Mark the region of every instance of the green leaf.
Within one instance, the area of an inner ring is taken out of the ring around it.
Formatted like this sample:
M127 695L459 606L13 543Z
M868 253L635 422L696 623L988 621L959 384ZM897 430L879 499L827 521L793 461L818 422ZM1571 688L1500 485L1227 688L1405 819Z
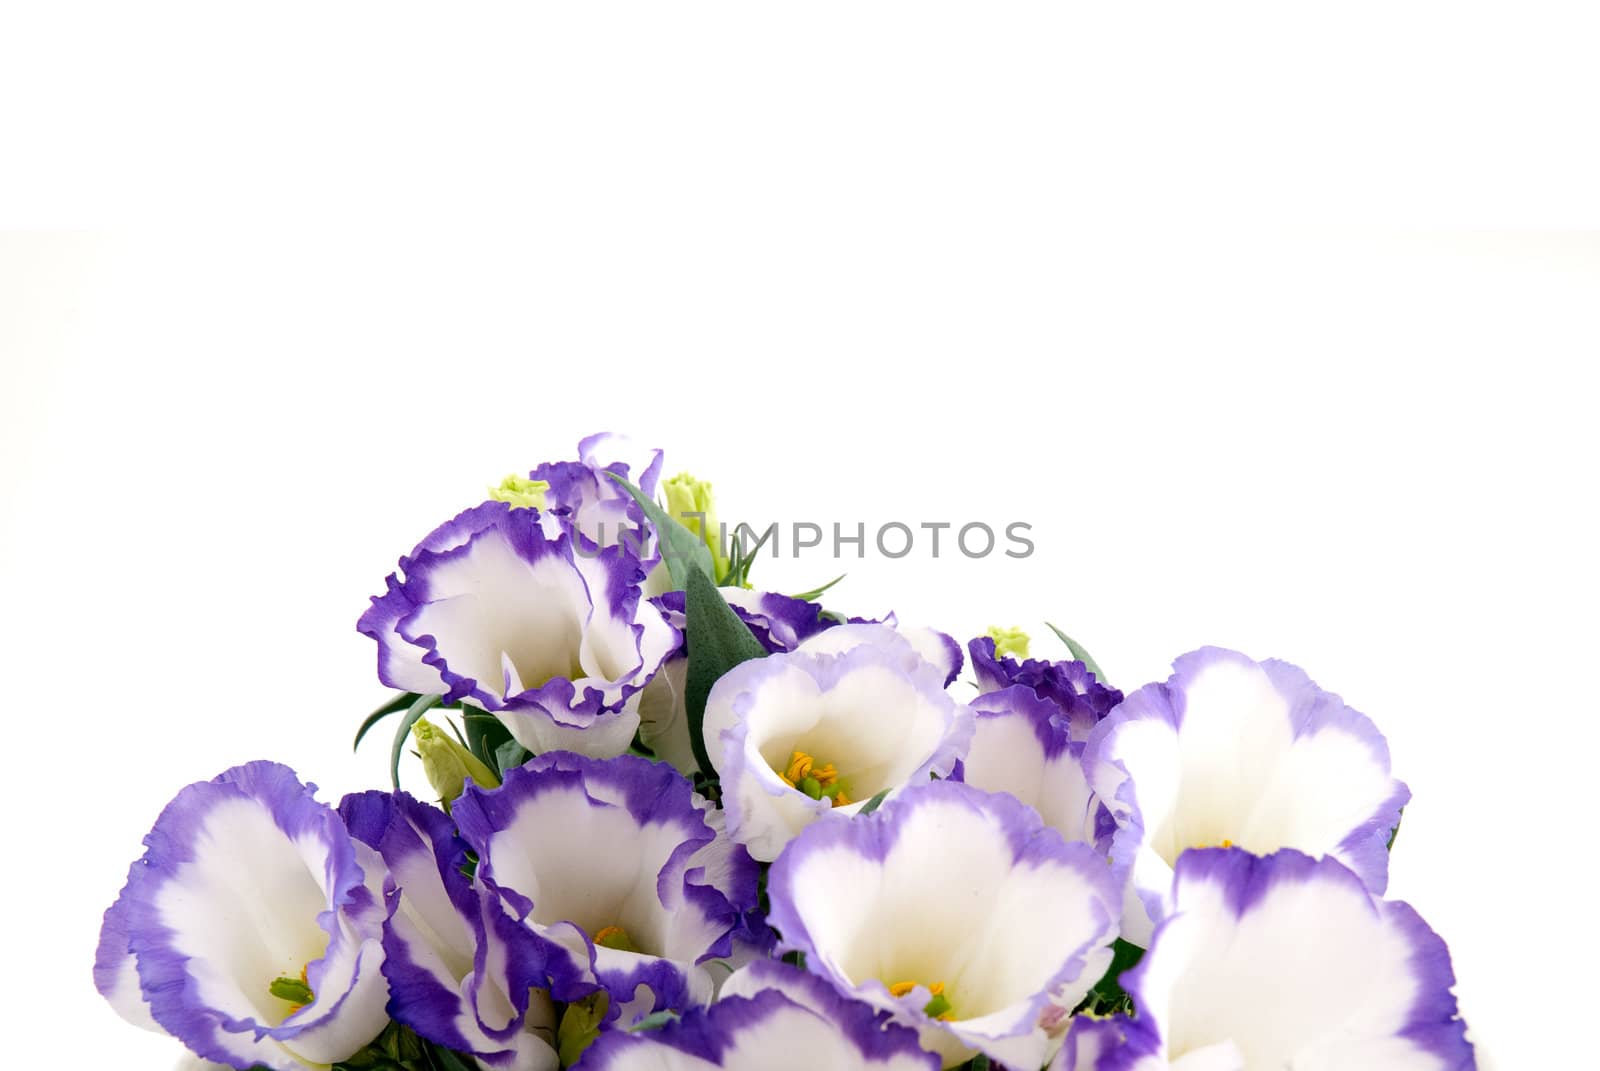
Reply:
M729 566L725 574L718 582L722 586L748 587L750 572L759 555L759 551L775 533L775 527L769 527L756 541L753 546L747 548L742 534L736 529L731 541Z
M1386 851L1391 852L1398 836L1403 819L1404 808L1402 808L1398 819L1395 826L1391 830L1386 845Z
M805 601L814 601L831 588L844 579L847 574L841 574L827 583L803 593L797 594L789 597Z
M566 1005L557 1029L557 1045L561 1067L571 1067L598 1035L608 1010L609 1000L607 993L602 990L582 999Z
M391 780L395 790L400 789L399 772L400 760L413 725L430 709L440 703L442 696L435 694L418 697L410 706L397 729L391 749Z
M495 760L493 764L497 771L502 777L507 770L517 768L528 762L532 754L513 738L502 743L495 751Z
M358 750L362 740L371 728L386 717L412 704L419 696L414 693L401 693L392 700L375 710L365 718L358 730L353 743L353 750Z
M972 1059L969 1064L970 1071L989 1071L991 1064L988 1054L980 1053Z
M671 516L629 481L613 473L606 473L616 482L638 503L657 533L660 548L675 590L687 590L688 578L694 572L700 573L715 584L716 576L715 564L709 548L701 538Z
M867 801L857 813L859 817L870 814L879 808L891 790L885 789L876 794Z
M1047 626L1053 631L1069 650L1075 660L1083 663L1095 676L1100 683L1106 684L1107 680L1103 672L1087 650L1051 623L1046 622Z
M625 1029L629 1032L638 1032L654 1030L679 1020L680 1016L676 1013L668 1010L654 1012L644 1017Z
M499 772L497 761L498 750L513 737L497 717L484 711L469 708L463 715L468 749L484 763Z
M430 1055L442 1071L473 1071L473 1067L466 1062L454 1052L436 1044L430 1044Z
M713 685L733 667L747 660L764 657L768 652L727 603L708 574L696 571L689 574L686 590L686 642L688 653L686 676L686 712L691 744L699 767L709 777L717 773L710 760L703 734L705 704Z
M1122 974L1137 964L1144 954L1144 950L1118 937L1113 944L1113 959L1106 972L1076 1010L1090 1012L1097 1015L1105 1015L1127 1011L1131 1006L1131 1001L1121 987L1118 980Z

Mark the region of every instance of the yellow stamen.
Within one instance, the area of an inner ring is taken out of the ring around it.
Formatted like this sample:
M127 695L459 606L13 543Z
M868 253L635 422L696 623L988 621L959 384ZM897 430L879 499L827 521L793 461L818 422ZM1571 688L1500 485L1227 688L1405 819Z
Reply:
M827 798L833 807L845 806L853 802L844 791L837 768L831 763L817 765L815 758L806 752L795 750L779 778L791 788L797 788L814 799Z
M1228 839L1224 839L1220 844L1220 848L1228 849L1234 846L1232 841Z
M954 1017L950 1001L945 996L945 985L941 982L934 982L926 986L931 998L923 1008L924 1013L940 1020L949 1020ZM888 986L889 994L896 998L902 998L912 993L919 985L914 981L900 981Z

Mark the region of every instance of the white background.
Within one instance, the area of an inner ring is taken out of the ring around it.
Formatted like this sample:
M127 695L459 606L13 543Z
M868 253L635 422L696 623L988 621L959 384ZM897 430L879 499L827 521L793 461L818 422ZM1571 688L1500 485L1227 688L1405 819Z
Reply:
M1594 221L1591 36L1545 9L1342 8L1317 17L1268 8L1088 15L1026 6L593 8L532 16L398 9L136 8L87 12L68 4L49 16L12 8L0 26L0 204L16 223L93 227L92 232L0 237L0 660L9 683L5 772L13 854L5 890L7 1054L15 1063L167 1067L173 1045L123 1026L94 995L88 975L98 920L160 807L179 786L251 757L279 757L336 795L385 781L386 739L350 755L353 726L383 695L355 619L399 553L506 473L566 455L587 431L628 430L715 485L727 520L1032 523L1032 558L788 559L759 564L757 586L796 591L848 570L833 604L971 634L992 623L1064 626L1127 688L1164 676L1172 656L1209 642L1294 661L1378 721L1415 796L1394 856L1392 895L1410 900L1449 941L1484 1068L1570 1065L1592 996L1596 703L1595 363L1600 238L1558 228Z

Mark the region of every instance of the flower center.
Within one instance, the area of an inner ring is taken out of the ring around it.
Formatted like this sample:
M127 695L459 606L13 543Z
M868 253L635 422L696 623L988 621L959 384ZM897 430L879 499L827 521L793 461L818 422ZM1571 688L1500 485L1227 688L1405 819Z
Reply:
M301 967L298 978L281 976L273 980L268 987L270 993L273 997L286 1001L291 1005L288 1015L292 1016L314 1001L315 997L307 979L308 965Z
M931 1018L943 1020L953 1019L953 1005L946 995L944 983L936 982L926 986L932 998L923 1007L923 1013ZM902 981L891 984L888 988L892 997L902 998L912 993L920 983L913 981Z
M640 951L623 927L616 925L609 925L596 932L593 938L595 944L612 949L630 952L636 952Z
M792 753L789 764L780 774L781 779L790 786L817 800L827 798L834 807L844 806L853 802L846 793L845 787L832 763L819 765L811 754L797 750Z

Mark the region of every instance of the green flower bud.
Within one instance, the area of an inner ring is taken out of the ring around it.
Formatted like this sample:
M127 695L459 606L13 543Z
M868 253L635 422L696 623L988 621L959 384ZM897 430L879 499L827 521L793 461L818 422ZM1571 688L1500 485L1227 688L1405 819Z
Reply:
M550 489L547 481L535 480L513 474L506 476L499 486L490 488L488 493L491 500L505 502L516 508L544 509L545 503L545 494Z
M662 483L668 514L691 532L700 536L712 555L719 580L727 574L729 562L723 551L720 526L716 515L712 484L697 479L688 473L681 473Z
M991 626L984 634L995 641L996 657L1016 656L1025 660L1029 653L1030 638L1026 632L1019 628L1005 628L998 626Z
M499 777L449 733L423 718L414 723L411 732L427 779L446 808L461 795L466 777L470 779L483 789L499 787Z

